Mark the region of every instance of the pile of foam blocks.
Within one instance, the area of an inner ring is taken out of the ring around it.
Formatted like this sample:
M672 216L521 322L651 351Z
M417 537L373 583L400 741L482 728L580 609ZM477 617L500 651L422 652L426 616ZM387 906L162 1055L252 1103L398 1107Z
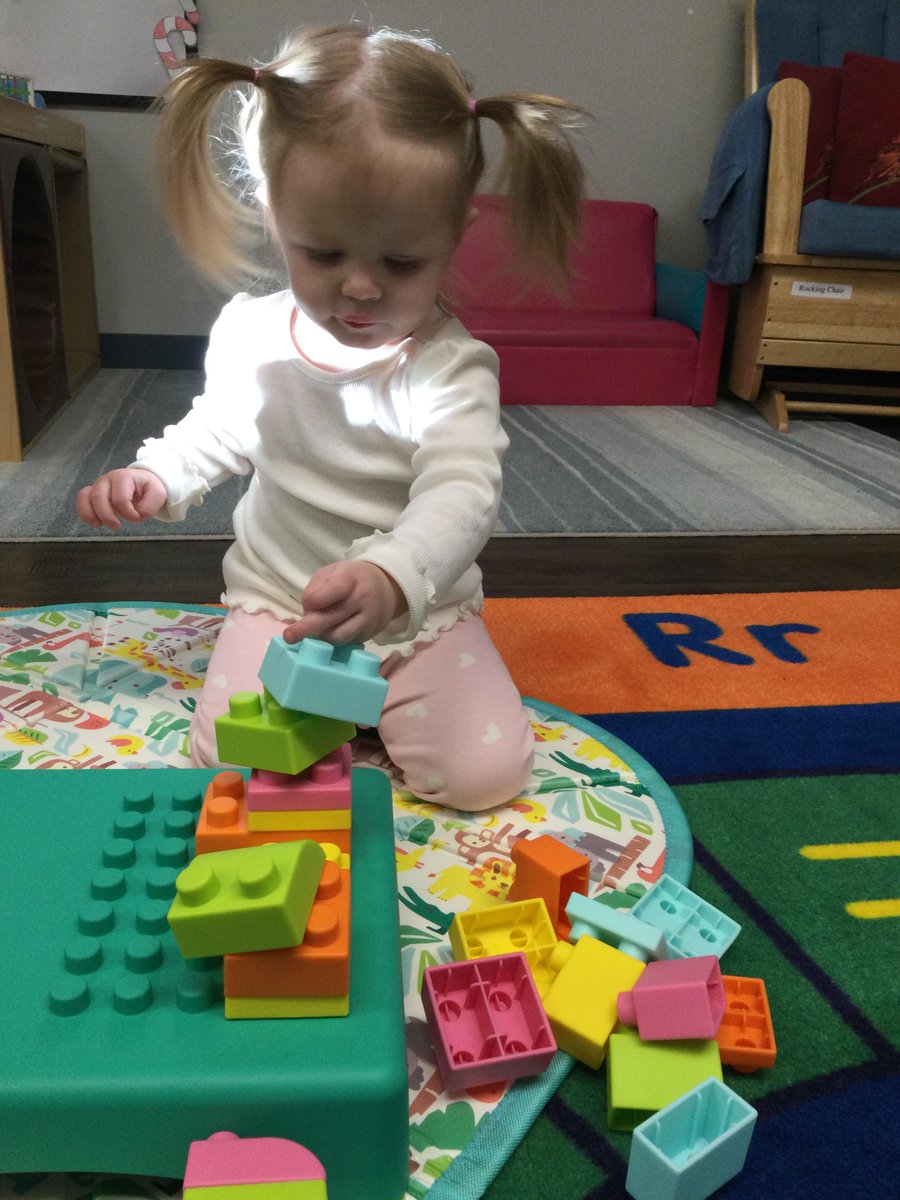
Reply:
M422 996L440 1070L448 1091L531 1075L546 1069L558 1047L595 1071L606 1062L609 1129L634 1131L625 1188L637 1200L703 1200L743 1168L757 1112L723 1082L723 1064L742 1073L775 1065L775 1039L763 980L722 975L719 960L741 931L738 924L665 873L627 912L588 897L590 860L548 834L514 843L515 880L504 905L455 915L449 935L455 961L425 969Z
M168 922L183 957L190 959L223 956L225 1017L232 1019L345 1016L349 1011L351 900L350 856L352 779L350 742L360 725L377 726L387 689L377 656L354 644L334 647L311 637L293 645L274 637L259 669L263 691L232 694L228 712L216 721L217 750L221 761L251 769L248 781L241 771L219 771L207 787L195 835L195 856L178 877Z

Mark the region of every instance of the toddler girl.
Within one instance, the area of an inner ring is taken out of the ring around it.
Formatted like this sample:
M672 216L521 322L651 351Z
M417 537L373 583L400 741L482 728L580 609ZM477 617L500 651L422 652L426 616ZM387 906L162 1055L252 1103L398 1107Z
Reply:
M568 245L576 234L583 173L564 130L581 115L575 107L551 97L517 94L475 101L462 73L433 43L417 37L351 25L298 30L275 61L257 69L220 60L198 60L173 80L162 100L167 198L184 251L214 280L223 284L251 268L247 235L257 211L286 265L291 289L260 298L239 293L223 310L210 335L204 392L181 421L143 444L132 467L106 473L78 494L78 514L92 526L120 527L121 521L178 520L212 488L233 474L253 476L234 514L235 539L223 562L226 614L192 723L189 746L196 766L217 765L214 724L235 691L259 691L258 667L272 636L363 642L381 658L388 691L379 733L407 788L421 799L473 811L514 799L529 778L534 738L520 698L479 616L483 599L477 556L491 535L498 509L506 437L500 425L496 355L451 317L440 300L444 272L468 223L478 216L470 205L484 166L480 122L493 119L502 131L511 228L523 259L548 274L565 277ZM252 188L238 199L220 178L211 151L211 116L226 88L250 88L239 122Z

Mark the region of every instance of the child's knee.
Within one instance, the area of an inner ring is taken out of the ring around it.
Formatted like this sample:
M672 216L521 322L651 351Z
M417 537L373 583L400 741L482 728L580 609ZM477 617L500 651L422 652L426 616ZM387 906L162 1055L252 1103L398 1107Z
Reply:
M534 754L534 739L527 739L515 755L492 756L462 755L440 776L432 776L427 779L429 801L462 811L478 812L511 802L520 795L530 780Z

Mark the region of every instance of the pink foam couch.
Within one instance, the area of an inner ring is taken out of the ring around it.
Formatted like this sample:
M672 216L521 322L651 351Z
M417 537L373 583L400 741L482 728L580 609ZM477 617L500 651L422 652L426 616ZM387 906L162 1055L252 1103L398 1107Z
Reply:
M709 281L703 273L655 262L657 211L643 203L593 200L585 201L581 244L574 258L574 284L567 298L528 284L512 265L513 257L503 226L503 198L479 195L474 201L479 213L457 251L448 281L449 299L459 318L474 335L494 347L500 358L501 399L504 404L636 405L710 405L715 404L729 289Z

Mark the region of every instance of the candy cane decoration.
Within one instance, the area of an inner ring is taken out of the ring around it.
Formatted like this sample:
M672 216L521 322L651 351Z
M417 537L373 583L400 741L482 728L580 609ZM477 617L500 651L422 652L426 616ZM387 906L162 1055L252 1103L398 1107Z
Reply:
M197 55L198 51L198 43L196 27L199 22L199 14L195 6L188 8L183 6L184 16L166 16L158 21L154 30L154 43L157 51L170 76L175 76L183 66L185 61ZM170 37L175 32L180 33L184 44L184 59L177 53Z

